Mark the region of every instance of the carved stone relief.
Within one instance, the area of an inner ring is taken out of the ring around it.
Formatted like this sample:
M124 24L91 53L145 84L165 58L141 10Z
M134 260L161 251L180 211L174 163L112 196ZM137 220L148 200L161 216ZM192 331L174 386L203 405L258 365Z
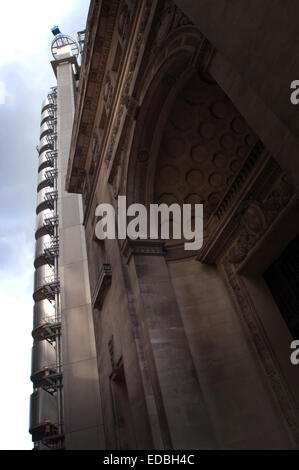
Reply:
M158 46L162 41L168 37L170 33L180 27L185 26L192 23L172 1L164 1L164 7L163 11L159 15L159 21L157 25L156 38L156 42L155 46Z
M120 126L122 118L126 108L125 104L128 96L130 95L130 89L137 61L140 51L144 35L144 31L150 15L152 4L150 0L147 0L145 6L140 24L139 29L135 43L133 53L129 65L129 71L124 88L122 95L121 102L117 113L112 131L110 138L109 146L107 152L105 160L107 167L111 159L112 154L115 147L116 139Z
M228 251L228 261L234 264L238 264L242 262L257 242L268 229L271 224L282 210L286 207L294 192L293 187L284 174L278 181L272 189L270 193L262 203L254 202L249 206L243 215L241 221L242 229L232 248Z
M111 106L113 95L113 85L110 73L107 73L105 80L104 91L103 96L107 112L109 112Z
M130 28L130 22L131 18L129 6L126 4L124 4L121 11L119 16L118 27L118 31L121 41L126 41L124 40L128 37L128 33Z
M225 256L222 262L221 266L228 288L231 292L236 305L237 310L247 328L271 387L278 405L280 408L286 425L290 432L290 436L295 446L299 448L299 420L298 411L284 378L281 373L274 354L258 315L242 281L236 273L235 267L229 261Z

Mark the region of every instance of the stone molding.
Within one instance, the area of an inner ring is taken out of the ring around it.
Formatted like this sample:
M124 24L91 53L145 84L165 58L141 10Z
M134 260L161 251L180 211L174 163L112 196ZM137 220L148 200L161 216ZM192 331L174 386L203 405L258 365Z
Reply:
M96 113L98 100L101 92L105 75L105 70L110 50L114 27L119 4L119 0L106 0L94 8L93 16L89 20L91 29L88 39L88 43L84 49L82 61L81 74L85 73L86 75L80 79L71 147L70 156L66 181L66 187L69 192L77 192L81 193L83 189L83 178L74 175L74 168L84 168L92 135L94 120Z
M228 257L234 264L242 263L258 241L267 231L283 209L288 205L294 192L294 188L273 158L262 148L254 165L249 166L247 161L251 159L251 155L244 164L244 168L240 170L234 182L212 215L204 231L204 246L198 257L199 261L211 264L215 263L230 249ZM242 170L246 168L246 173Z
M226 256L223 260L220 268L223 273L226 284L231 293L238 313L248 331L265 373L272 391L273 397L280 409L291 439L296 448L299 448L299 414L291 392L283 376L274 353L268 339L255 308L240 277L237 273L235 268Z
M128 265L132 255L137 256L165 256L165 250L164 248L165 242L161 240L151 240L147 239L141 240L139 239L137 240L125 239L121 247L121 251Z
M93 307L99 310L101 310L104 299L107 293L108 288L111 284L112 280L112 273L110 264L103 264L101 267L95 287L92 296L92 301Z

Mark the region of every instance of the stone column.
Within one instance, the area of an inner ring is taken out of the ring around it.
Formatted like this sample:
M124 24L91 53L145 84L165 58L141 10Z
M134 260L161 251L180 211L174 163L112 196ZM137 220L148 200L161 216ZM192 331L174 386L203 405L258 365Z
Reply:
M155 392L156 403L163 429L162 433L169 436L169 446L175 449L214 449L218 447L197 376L172 285L164 255L164 243L160 241L138 240L126 240L123 246L123 253L126 259L132 286L137 314L143 335L145 349L151 369L151 378Z

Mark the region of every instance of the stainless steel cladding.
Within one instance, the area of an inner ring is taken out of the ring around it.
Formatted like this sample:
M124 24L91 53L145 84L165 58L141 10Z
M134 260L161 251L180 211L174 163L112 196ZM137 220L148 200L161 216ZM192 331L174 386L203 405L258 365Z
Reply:
M47 136L45 136L40 139L39 150L40 153L46 150L54 149L53 148L53 144L47 138Z
M41 211L48 208L50 209L53 208L52 200L54 196L53 188L49 187L45 187L47 188L42 188L37 194L37 199L36 212L37 214Z
M42 107L38 166L39 170L37 187L36 222L36 230L35 235L36 241L34 263L35 268L33 297L35 301L32 337L35 339L32 350L32 370L31 379L36 390L31 396L30 421L30 430L36 448L48 447L53 448L62 448L62 385L61 363L59 294L60 289L58 267L59 245L57 202L57 164L56 135L54 131L55 105L55 90L53 90L43 102Z
M40 138L41 138L46 135L52 132L53 130L53 128L52 121L46 121L41 125L40 130Z
M42 340L34 343L32 349L31 377L31 379L35 387L39 387L47 384L49 376L56 373L56 353L55 349L50 342L46 340Z
M50 436L57 431L57 421L58 423L56 398L52 395L41 388L39 388L31 394L30 403L30 426L29 431L32 435L33 441L38 441L43 439L50 435Z
M36 269L36 270L34 274L34 292L33 297L36 301L44 299L49 297L48 296L46 286L54 282L55 278L54 273L54 269L48 265L43 265Z
M53 163L48 153L46 153L50 151L45 151L40 154L38 158L38 171L39 171L45 168L51 168L53 167Z
M43 331L42 332L43 328L50 327L53 323L54 325L56 320L55 317L55 309L54 302L49 301L48 299L44 299L35 303L33 311L33 328L32 335L34 339L38 340L42 340L48 334L48 330Z
M52 103L50 102L48 97L44 99L42 103L42 107L41 110L43 114L43 111L47 108L52 106Z
M47 108L42 112L41 117L41 124L42 124L47 120L53 119L53 111L52 107L48 108Z
M49 255L47 248L50 246L51 242L51 237L48 233L36 240L35 249L34 265L36 269L37 268L46 263L50 262Z
M47 168L45 168L38 173L38 184L37 189L38 191L43 188L46 187L53 187L53 181L50 177L49 179L49 174L51 173L51 169Z
M54 215L54 211L50 209L45 209L43 210L37 214L36 219L36 229L35 238L37 239L41 236L48 234L51 229L51 225L47 225L49 220L53 219Z

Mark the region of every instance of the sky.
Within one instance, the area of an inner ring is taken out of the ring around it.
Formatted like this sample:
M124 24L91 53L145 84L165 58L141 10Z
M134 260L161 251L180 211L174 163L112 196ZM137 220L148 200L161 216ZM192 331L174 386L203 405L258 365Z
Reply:
M0 450L24 450L33 448L31 437L28 432L29 422L29 400L33 385L30 381L32 339L31 335L33 315L33 279L34 237L38 155L36 149L39 139L41 101L46 97L50 87L55 85L55 77L50 63L52 59L50 47L53 37L51 27L57 24L61 31L77 39L77 32L85 28L90 0L52 0L48 2L37 0L0 0L1 35L2 43L0 51L0 174L2 178L0 189L0 298L1 320L0 363L1 370L0 407L1 424L0 431Z

